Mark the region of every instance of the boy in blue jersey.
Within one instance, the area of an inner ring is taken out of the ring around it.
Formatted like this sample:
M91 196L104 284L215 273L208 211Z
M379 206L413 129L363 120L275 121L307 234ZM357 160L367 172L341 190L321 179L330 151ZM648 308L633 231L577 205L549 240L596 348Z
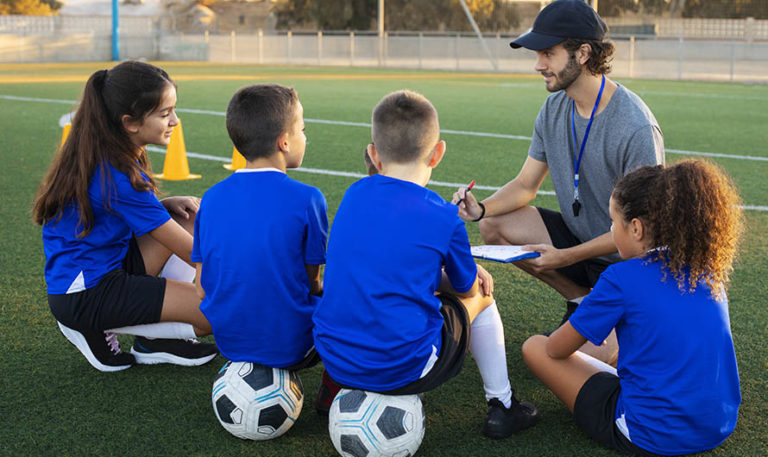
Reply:
M320 190L292 179L286 175L286 169L300 167L306 144L302 106L294 89L272 84L245 86L235 93L228 106L226 117L227 130L236 148L246 158L246 167L210 188L204 195L196 218L192 261L197 263L198 292L202 299L201 309L210 322L221 353L229 360L257 363L265 366L297 370L315 365L319 359L313 347L311 315L322 292L320 265L324 264L328 228L326 200Z
M468 349L472 351L483 379L488 407L483 433L492 438L503 438L535 424L538 412L533 405L515 399L508 379L502 322L492 295L493 281L490 275L473 261L464 223L458 216L456 207L424 187L445 153L445 143L440 141L437 111L424 96L408 91L399 91L384 97L374 110L372 118L372 142L367 152L379 173L359 180L348 189L336 215L329 243L324 295L313 316L315 345L331 377L343 386L394 395L416 394L433 389L459 373Z

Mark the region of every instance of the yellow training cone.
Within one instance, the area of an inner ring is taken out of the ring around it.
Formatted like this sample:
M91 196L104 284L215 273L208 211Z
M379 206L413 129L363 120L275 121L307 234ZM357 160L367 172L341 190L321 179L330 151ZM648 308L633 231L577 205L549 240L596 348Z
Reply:
M61 135L60 149L64 144L70 132L71 128L71 123L66 123L63 127L62 136Z
M226 169L234 171L235 170L244 168L246 165L246 161L243 155L238 151L236 147L233 150L232 159L231 163L221 165Z
M175 126L172 132L166 155L162 174L156 174L155 177L168 180L181 180L196 179L201 177L201 175L190 174L189 169L182 129L181 120L179 120L179 124Z

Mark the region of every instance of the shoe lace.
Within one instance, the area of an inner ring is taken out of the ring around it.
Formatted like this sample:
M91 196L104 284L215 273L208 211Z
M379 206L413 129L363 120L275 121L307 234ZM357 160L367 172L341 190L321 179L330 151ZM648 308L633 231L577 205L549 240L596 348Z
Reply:
M113 354L118 354L122 353L117 338L117 334L110 332L105 332L105 338Z
M183 340L192 344L199 344L200 342L195 338L187 338Z

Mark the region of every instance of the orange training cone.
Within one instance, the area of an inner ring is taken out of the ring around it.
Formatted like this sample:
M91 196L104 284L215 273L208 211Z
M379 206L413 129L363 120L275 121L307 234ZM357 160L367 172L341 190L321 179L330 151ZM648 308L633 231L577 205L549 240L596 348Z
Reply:
M66 123L63 127L63 128L60 145L60 149L64 144L70 132L71 128L71 123Z
M156 174L155 177L168 180L181 180L196 179L201 177L201 175L190 174L189 169L182 129L181 120L179 120L179 124L175 126L172 132L166 155L162 174Z
M235 146L233 149L232 159L231 163L222 165L225 169L232 170L232 171L240 169L245 168L246 164L246 161L243 155L238 151Z

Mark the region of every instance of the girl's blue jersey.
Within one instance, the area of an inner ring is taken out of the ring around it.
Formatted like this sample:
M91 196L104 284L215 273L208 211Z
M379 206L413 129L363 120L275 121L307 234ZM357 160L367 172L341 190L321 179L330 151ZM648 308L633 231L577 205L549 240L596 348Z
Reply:
M699 283L694 293L682 292L670 274L664 281L661 262L649 262L636 258L607 267L592 291L583 301L569 321L576 330L594 344L600 345L615 326L620 350L617 368L621 387L615 413L616 422L633 443L646 450L663 455L674 455L694 453L714 448L724 441L734 429L741 400L738 371L730 327L727 298L714 299L707 284Z
M95 286L104 275L113 270L121 267L132 235L139 237L162 225L170 219L170 215L159 201L153 191L138 191L133 188L128 176L107 163L96 168L88 189L93 216L93 228L86 237L78 238L83 229L79 222L78 206L75 201L63 209L61 218L48 221L43 228L43 243L46 257L45 276L48 294L75 293Z

